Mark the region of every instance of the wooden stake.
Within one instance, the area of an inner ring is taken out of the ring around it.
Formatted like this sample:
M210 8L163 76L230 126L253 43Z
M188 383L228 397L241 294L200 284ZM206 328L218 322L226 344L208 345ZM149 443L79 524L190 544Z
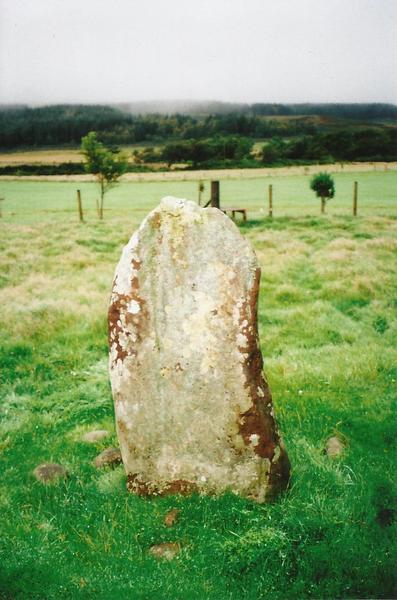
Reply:
M220 196L219 181L211 181L211 206L219 209L220 207Z
M273 216L273 189L272 184L269 184L268 194L269 210L269 217L272 218Z
M83 222L84 220L83 215L83 211L81 198L81 194L80 190L77 190L77 200L78 206L79 218L80 222Z
M204 183L201 181L199 181L198 184L198 202L199 206L201 206L201 202L202 192L203 192L205 188L204 187Z
M358 182L356 181L354 182L353 199L353 216L357 216L357 210L358 192Z

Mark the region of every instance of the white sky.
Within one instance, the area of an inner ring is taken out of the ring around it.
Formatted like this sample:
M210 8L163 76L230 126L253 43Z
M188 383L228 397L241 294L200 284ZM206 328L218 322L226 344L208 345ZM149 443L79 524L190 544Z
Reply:
M113 102L168 99L217 100L249 102L397 102L397 0L86 0L0 0L0 102L43 103L76 102Z

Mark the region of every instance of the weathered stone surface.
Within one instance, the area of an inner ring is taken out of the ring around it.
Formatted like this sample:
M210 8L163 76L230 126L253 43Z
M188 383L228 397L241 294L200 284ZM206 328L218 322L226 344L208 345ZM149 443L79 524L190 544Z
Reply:
M165 542L160 544L150 547L149 551L154 557L166 560L171 560L176 557L179 553L181 549L179 543L171 542Z
M327 441L325 449L326 454L331 457L337 457L341 455L342 454L344 450L344 446L340 439L338 437L334 436L330 438Z
M263 364L257 332L257 307L260 273L256 257L249 243L231 220L216 208L203 209L193 202L166 197L147 217L124 249L116 270L109 314L110 372L119 441L130 490L143 495L198 492L218 494L227 490L262 502L288 483L289 463L275 423L270 392L262 371Z
M109 431L105 430L94 430L86 433L82 438L83 441L88 443L92 443L93 444L98 442L101 441L109 436Z
M39 465L34 469L33 473L36 479L41 482L47 484L55 482L59 480L67 477L68 473L67 469L61 465L54 463L44 463Z
M119 449L111 447L104 450L94 459L93 464L96 468L102 468L106 466L114 466L121 463L122 459L121 454Z

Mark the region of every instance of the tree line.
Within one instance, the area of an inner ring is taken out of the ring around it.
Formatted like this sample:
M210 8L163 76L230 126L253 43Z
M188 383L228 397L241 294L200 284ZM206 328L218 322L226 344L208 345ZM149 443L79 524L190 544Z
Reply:
M397 106L376 104L372 105L294 105L254 104L238 112L214 114L145 114L135 115L111 106L93 105L60 105L35 108L21 107L0 108L0 147L6 149L52 145L78 145L82 137L90 131L96 131L100 140L107 145L125 145L139 143L160 143L179 140L204 140L220 136L242 136L256 139L285 138L300 136L312 136L330 131L335 127L349 129L352 123L334 123L333 118L351 119L355 121L376 119L380 120L397 119ZM312 115L322 115L317 119Z
M186 163L193 168L250 167L259 167L265 165L307 164L313 162L331 163L337 161L388 161L397 160L397 128L365 128L355 130L346 130L324 134L305 135L289 139L274 137L264 144L261 149L254 151L254 140L248 137L238 136L217 136L203 140L190 140L172 141L159 148L149 147L134 151L135 164L144 164L164 162L169 165L177 163Z
M311 162L315 161L331 163L335 161L388 161L397 160L397 127L386 128L364 127L357 130L345 130L323 134L319 133L308 136L301 136L288 141L275 137L262 147L261 160L266 164L288 164L296 162Z
M168 167L176 163L187 163L194 167L208 168L220 166L231 166L253 158L251 154L253 146L253 140L249 138L240 136L218 136L220 135L204 140L185 140L170 142L157 150L149 147L134 153L136 162L142 161L143 163L158 162L163 162L167 163Z
M203 139L217 135L239 135L266 138L275 135L283 136L313 133L316 129L312 123L300 118L286 122L270 121L260 117L233 113L222 115L197 116L180 114L165 115L159 114L133 115L108 106L76 106L63 105L37 108L23 108L0 110L0 147L9 148L50 145L79 144L82 137L94 129L104 144L131 144L145 142L162 142L169 139L182 140Z
M311 115L318 115L341 118L364 120L381 119L397 119L397 106L389 103L297 103L293 104L271 103L254 103L254 104L213 101L144 101L118 104L117 107L132 114L145 114L149 113L168 114L208 115L237 113L247 115L254 115L273 117Z

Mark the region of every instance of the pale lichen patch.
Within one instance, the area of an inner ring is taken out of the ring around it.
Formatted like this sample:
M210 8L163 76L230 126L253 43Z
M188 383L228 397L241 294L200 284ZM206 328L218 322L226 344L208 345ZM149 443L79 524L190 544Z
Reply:
M260 436L257 434L251 434L249 438L250 442L253 446L257 446L258 442L259 442Z
M139 244L139 229L132 237L127 245L124 247L121 258L115 272L113 292L122 295L127 295L131 289L131 280L137 276L137 269L133 267L140 264L140 259L136 252L136 250Z
M127 311L132 314L136 314L140 311L140 307L139 303L135 300L134 299L130 301L127 307Z
M237 343L240 348L244 348L248 345L248 341L246 335L242 334L243 333L238 333L236 339Z

